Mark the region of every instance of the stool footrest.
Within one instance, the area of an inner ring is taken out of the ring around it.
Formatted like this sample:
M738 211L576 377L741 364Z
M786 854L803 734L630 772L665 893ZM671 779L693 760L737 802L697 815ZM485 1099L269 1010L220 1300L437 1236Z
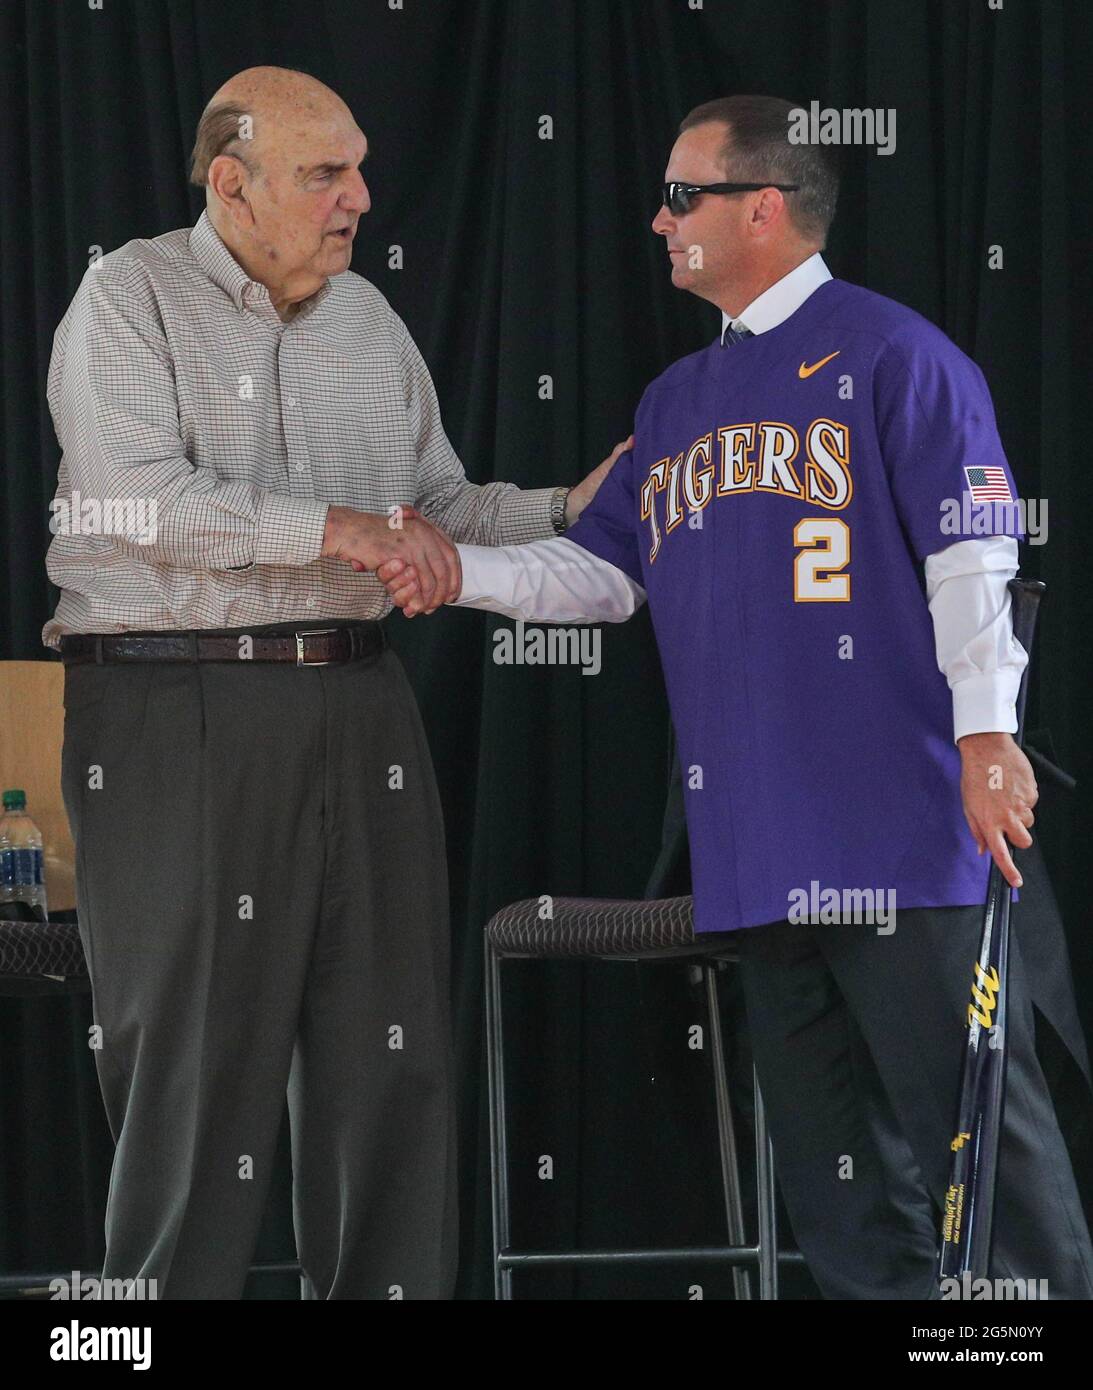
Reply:
M506 1248L498 1252L497 1263L500 1268L559 1267L698 1262L722 1263L755 1266L759 1259L759 1246L716 1246L672 1247L653 1249L609 1249L573 1251L519 1251ZM803 1255L797 1250L780 1250L777 1257L783 1263L803 1263Z

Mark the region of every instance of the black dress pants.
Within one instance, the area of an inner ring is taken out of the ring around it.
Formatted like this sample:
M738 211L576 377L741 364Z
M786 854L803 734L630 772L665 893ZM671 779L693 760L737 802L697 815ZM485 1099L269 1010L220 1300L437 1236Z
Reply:
M824 1296L833 1299L925 1299L936 1295L935 1267L941 1205L946 1191L970 981L983 914L979 907L899 910L892 934L878 934L876 926L774 923L734 933L739 946L749 1034L769 1119L776 1169L796 1240ZM1069 1157L1035 1050L1032 1005L1016 933L1011 933L1007 1086L994 1225L992 1277L1047 1280L1049 1299L1093 1298L1093 1251Z

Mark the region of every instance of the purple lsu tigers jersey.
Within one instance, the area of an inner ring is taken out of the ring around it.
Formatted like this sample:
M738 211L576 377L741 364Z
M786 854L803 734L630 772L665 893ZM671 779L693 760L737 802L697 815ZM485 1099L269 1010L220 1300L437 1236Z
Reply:
M979 856L963 814L951 694L938 662L921 565L925 557L963 539L990 534L1021 535L1015 507L984 506L982 487L1017 498L982 372L939 329L903 305L835 278L818 287L791 317L769 331L724 347L718 342L673 364L645 390L635 417L633 449L624 453L567 537L618 567L646 589L680 752L698 932L734 930L792 917L791 906L869 890L896 908L974 904L984 899L990 856Z

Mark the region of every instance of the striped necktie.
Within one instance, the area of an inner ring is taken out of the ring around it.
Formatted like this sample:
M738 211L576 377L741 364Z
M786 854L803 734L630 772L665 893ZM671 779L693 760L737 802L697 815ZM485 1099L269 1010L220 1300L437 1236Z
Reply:
M722 347L733 346L754 335L751 330L742 325L737 327L730 323L725 329L722 339Z

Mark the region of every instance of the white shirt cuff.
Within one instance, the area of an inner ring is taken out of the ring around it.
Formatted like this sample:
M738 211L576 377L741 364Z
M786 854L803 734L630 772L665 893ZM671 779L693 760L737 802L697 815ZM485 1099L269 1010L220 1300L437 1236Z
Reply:
M952 686L954 721L954 742L966 735L983 732L1006 732L1012 734L1017 730L1015 706L1021 678L1021 672L1006 669L987 674L968 676Z

